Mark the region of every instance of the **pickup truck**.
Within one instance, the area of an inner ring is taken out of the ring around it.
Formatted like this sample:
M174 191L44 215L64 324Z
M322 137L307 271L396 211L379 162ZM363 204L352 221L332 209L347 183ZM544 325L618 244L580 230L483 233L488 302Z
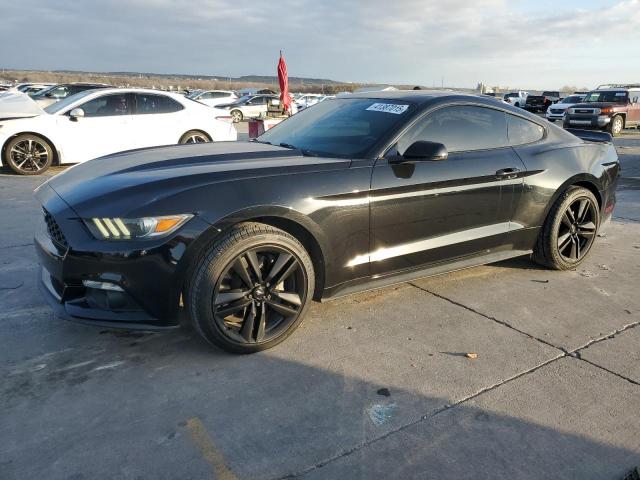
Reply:
M549 106L559 101L560 99L560 92L556 91L545 91L540 95L529 95L525 103L524 108L529 111L536 111L545 112Z
M528 92L524 91L519 91L515 92L508 93L504 95L504 101L513 105L517 107L524 107L528 96Z
M640 128L640 83L631 85L623 85L597 89L588 93L582 102L571 106L567 111L564 117L564 128L596 129L608 131L613 136L618 136L624 128L636 127Z

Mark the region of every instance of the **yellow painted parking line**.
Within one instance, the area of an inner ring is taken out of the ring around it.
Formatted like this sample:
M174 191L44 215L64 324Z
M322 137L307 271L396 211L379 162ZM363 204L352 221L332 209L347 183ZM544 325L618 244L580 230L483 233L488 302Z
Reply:
M227 466L223 455L216 447L214 443L201 420L196 417L187 420L186 427L194 443L200 451L204 459L212 466L216 480L238 480L238 478Z

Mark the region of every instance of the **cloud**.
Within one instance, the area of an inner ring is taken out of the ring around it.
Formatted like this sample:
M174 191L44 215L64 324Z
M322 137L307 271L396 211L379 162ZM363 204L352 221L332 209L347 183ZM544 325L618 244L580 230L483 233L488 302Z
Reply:
M625 0L597 6L535 8L536 2L497 0L451 0L447 2L428 0L379 0L344 2L335 1L285 0L271 6L235 0L103 0L99 1L23 0L3 7L3 28L0 32L0 44L10 46L0 58L5 67L47 69L119 70L239 75L244 74L274 74L278 49L284 49L291 75L333 78L341 80L430 84L445 75L447 83L470 86L481 80L494 84L557 86L568 83L581 84L615 80L633 80L633 65L640 36L640 0Z

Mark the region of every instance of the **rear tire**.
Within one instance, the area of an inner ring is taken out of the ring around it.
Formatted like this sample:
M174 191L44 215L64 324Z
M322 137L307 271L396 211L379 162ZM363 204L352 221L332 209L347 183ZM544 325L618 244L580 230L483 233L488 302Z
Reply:
M242 111L236 109L231 111L230 113L231 117L232 115L233 123L238 123L243 120L243 115Z
M30 134L20 134L7 142L4 149L4 164L8 166L13 172L22 175L38 175L46 171L51 165L53 161L54 150L51 144L46 140L38 135Z
M595 240L599 226L600 219L599 206L594 194L586 188L573 186L560 195L552 207L540 232L533 256L534 261L551 269L564 270L575 268L583 262L590 250Z
M179 143L180 144L206 143L208 143L212 141L210 137L205 132L198 130L192 130L187 132L180 138Z
M253 353L273 347L286 339L300 325L314 290L314 270L310 257L302 244L295 238L284 231L262 223L245 223L235 226L204 251L197 261L184 295L192 323L200 335L207 341L232 353Z

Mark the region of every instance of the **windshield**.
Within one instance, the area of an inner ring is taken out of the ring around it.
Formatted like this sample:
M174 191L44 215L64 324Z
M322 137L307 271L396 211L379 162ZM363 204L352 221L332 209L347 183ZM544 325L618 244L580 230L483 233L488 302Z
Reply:
M626 91L595 91L587 94L584 102L605 102L622 103L626 104L628 101L628 95Z
M205 91L201 90L194 90L185 97L191 99L195 99L197 98L204 93L206 93Z
M85 91L69 96L59 101L44 108L44 111L50 114L54 114L59 112L75 102L93 93L93 90L85 90Z
M582 102L584 97L580 96L571 96L564 98L560 103L567 104L578 103Z
M349 158L365 158L378 141L390 133L400 124L406 121L415 106L405 101L381 99L331 99L317 104L311 109L306 109L266 132L257 139L261 142L297 148L313 154Z
M32 98L40 97L44 97L46 94L47 93L57 87L59 85L52 85L50 86L45 88L39 91L31 97L34 97Z

